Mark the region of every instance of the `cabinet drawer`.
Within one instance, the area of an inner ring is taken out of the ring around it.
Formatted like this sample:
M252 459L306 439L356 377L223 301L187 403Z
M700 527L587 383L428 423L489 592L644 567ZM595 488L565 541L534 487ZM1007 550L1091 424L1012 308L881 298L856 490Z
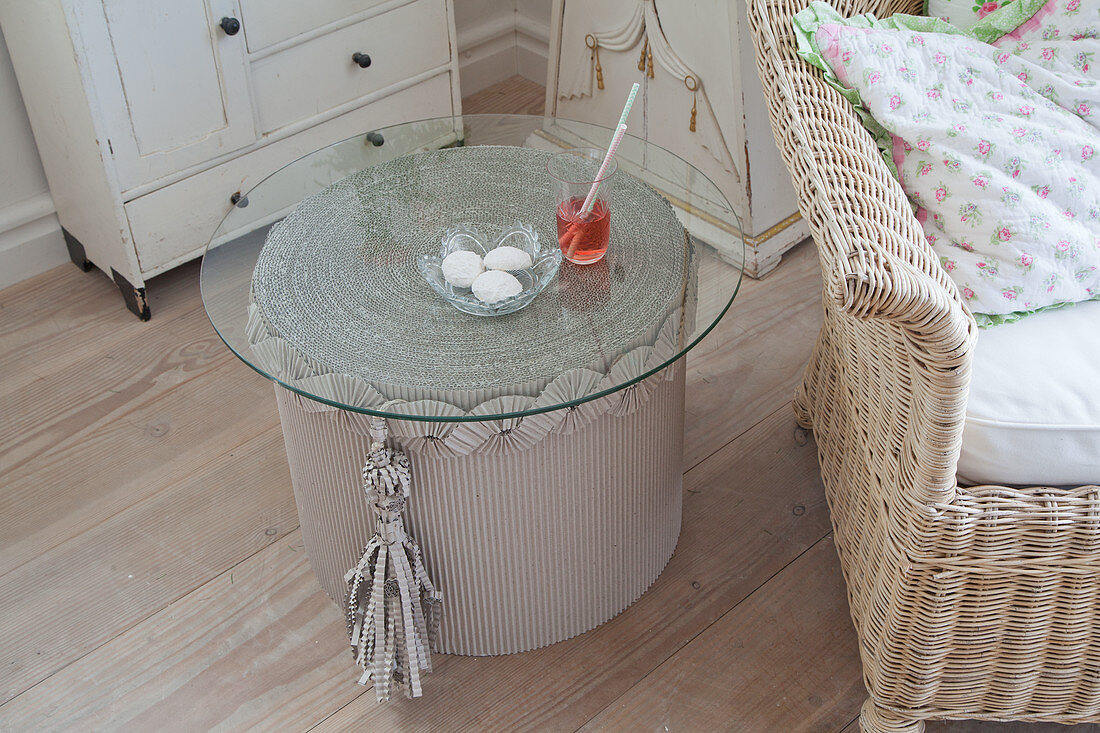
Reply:
M236 191L246 192L275 170L318 148L360 133L405 121L452 114L450 73L443 73L392 95L344 114L330 121L283 139L126 203L125 208L143 276L149 277L200 255L223 218L231 210L230 197ZM383 156L392 156L395 150L408 149L408 141L391 141L392 145L377 148L363 146L363 162L351 161L362 167ZM259 205L237 210L261 222L273 212L271 206ZM237 216L239 227L248 220ZM429 130L437 138L440 127ZM289 191L290 202L298 192ZM303 186L314 185L303 178Z
M380 4L386 0L311 0L307 2L272 2L268 0L240 0L243 24L249 52L254 53L267 47L322 26L356 14Z
M449 62L450 50L445 0L418 0L412 3L313 39L258 60L252 63L252 77L255 103L263 132L268 132L317 114ZM363 69L351 59L356 52L370 56L370 65Z

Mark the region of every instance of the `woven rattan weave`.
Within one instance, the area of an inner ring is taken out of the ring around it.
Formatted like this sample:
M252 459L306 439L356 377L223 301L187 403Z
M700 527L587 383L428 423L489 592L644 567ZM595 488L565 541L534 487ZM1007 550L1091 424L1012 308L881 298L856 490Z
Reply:
M390 399L443 399L467 408L491 393L534 395L564 371L585 368L606 372L616 358L640 346L652 345L669 315L682 304L690 267L683 230L668 203L635 177L619 176L611 190L612 244L605 262L582 269L566 264L558 277L577 287L547 290L522 312L483 319L459 312L431 290L416 267L417 255L438 251L443 233L456 223L471 222L490 240L516 220L532 224L541 238L556 238L554 193L546 166L550 153L519 147L479 146L432 151L404 157L361 171L309 198L271 231L256 263L252 297L270 328L301 353L333 372L362 379Z
M1100 720L1100 487L1071 488L958 487L955 479L975 338L975 325L927 244L902 191L847 102L796 56L790 19L807 0L749 0L758 64L775 136L795 182L802 215L809 223L822 263L824 325L795 403L800 423L813 427L870 697L859 720L863 731L920 731L926 718L972 718L1070 722ZM841 14L921 12L921 1L861 2L835 2Z

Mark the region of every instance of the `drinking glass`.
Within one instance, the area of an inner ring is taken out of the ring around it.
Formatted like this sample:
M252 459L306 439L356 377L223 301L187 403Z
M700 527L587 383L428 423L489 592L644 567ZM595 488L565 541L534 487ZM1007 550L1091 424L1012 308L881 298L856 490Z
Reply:
M576 148L555 155L548 162L547 167L556 191L556 214L559 245L565 258L574 264L589 264L601 260L607 252L610 232L610 214L609 199L618 163L612 158L601 176L597 177L606 151L593 148ZM595 184L596 189L586 210L584 204Z

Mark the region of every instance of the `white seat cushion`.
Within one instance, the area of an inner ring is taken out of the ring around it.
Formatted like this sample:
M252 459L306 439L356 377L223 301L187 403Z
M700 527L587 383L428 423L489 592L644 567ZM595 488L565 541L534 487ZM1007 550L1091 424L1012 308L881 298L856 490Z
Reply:
M960 457L957 470L960 483L1067 486L1100 484L1100 301L1091 301L1026 316L1019 321L981 330L976 347Z

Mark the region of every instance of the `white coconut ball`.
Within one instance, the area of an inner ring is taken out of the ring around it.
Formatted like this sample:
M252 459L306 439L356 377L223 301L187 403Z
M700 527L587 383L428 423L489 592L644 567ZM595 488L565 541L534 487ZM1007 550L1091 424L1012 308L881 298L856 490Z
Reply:
M474 252L463 250L456 250L445 257L441 264L442 273L447 282L456 287L470 287L474 281L485 269L481 256Z
M499 246L488 252L483 259L486 270L498 270L511 272L528 268L532 265L532 258L528 253L518 248L510 246Z
M519 294L522 290L522 286L519 280L509 273L497 270L488 270L477 276L471 285L474 296L484 303L492 304Z

